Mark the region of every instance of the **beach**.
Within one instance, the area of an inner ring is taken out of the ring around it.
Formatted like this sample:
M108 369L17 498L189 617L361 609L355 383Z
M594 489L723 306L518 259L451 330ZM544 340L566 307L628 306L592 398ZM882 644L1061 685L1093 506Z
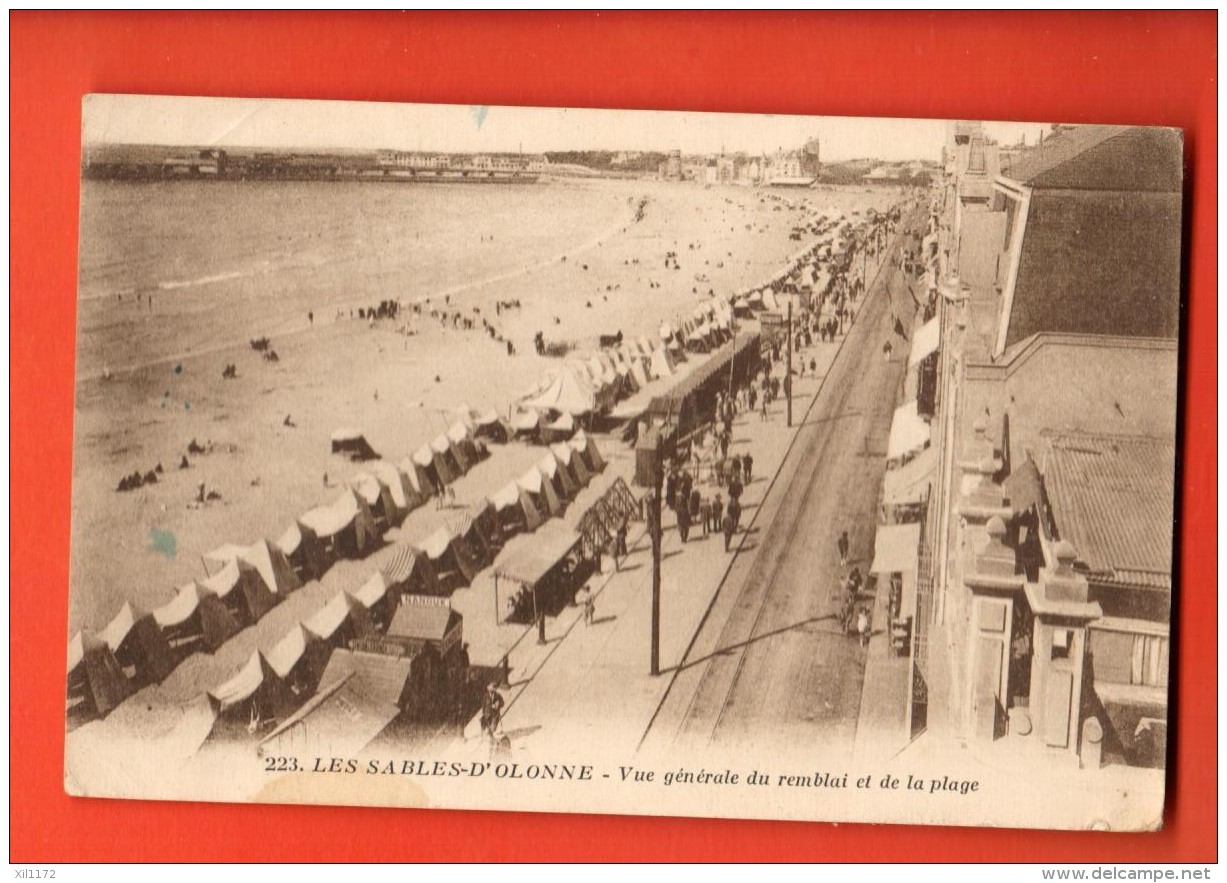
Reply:
M304 510L331 501L360 466L329 453L329 437L339 427L357 427L385 460L396 462L448 428L459 404L501 412L562 362L533 352L534 333L591 355L602 333L655 339L658 324L688 313L711 292L720 297L769 280L806 243L790 239L792 228L832 205L854 218L869 207L885 210L899 195L888 188L782 191L637 180L547 181L531 186L274 183L87 184L83 190L69 632L103 627L126 599L148 610L165 603L178 585L206 575L201 556L219 545L277 538ZM510 479L541 452L514 444L495 447L483 467ZM389 298L422 310L402 309L397 319L367 322L356 311ZM117 493L120 476L163 466L158 483ZM442 324L431 310L471 317L473 331ZM267 336L279 360L266 362L247 340ZM221 498L200 506L194 502L201 482ZM498 311L496 301L519 301L519 308ZM355 584L372 568L356 561ZM186 454L192 439L211 452ZM222 380L223 367L234 364L236 378ZM664 265L669 251L677 254L677 270ZM482 319L493 325L498 341L482 330Z

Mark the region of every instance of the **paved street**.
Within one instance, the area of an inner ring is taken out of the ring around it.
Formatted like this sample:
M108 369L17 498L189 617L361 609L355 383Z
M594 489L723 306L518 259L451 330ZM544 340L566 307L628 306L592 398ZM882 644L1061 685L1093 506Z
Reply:
M823 746L823 758L852 750L860 706L866 653L855 639L839 633L837 586L842 575L836 543L841 529L850 531L850 563L866 573L871 562L877 502L885 465L886 442L909 347L892 332L894 313L909 327L914 308L898 269L887 266L877 281L801 428L772 493L768 495L751 531L756 554L740 556L675 678L644 742L647 750L754 747L759 757L765 749L794 753L799 745ZM890 363L883 358L882 344L893 337L895 346Z

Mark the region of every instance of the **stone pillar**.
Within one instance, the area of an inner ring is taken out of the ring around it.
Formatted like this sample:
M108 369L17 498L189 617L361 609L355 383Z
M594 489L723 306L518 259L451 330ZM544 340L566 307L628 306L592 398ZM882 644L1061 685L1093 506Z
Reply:
M1015 574L1015 551L1005 545L1006 527L1001 515L993 515L987 521L988 544L974 558L971 569L965 575L964 582L971 594L968 643L967 693L965 699L970 738L990 741L1005 735L1007 704L1010 693L1009 666L1015 604L1020 602L1024 587L1023 576Z
M1099 603L1088 602L1088 587L1086 579L1072 568L1077 553L1067 541L1058 541L1052 549L1054 562L1042 570L1037 584L1027 586L1027 597L1034 614L1030 706L1038 740L1046 748L1072 754L1078 753L1081 728L1082 687L1085 663L1088 624L1103 615Z

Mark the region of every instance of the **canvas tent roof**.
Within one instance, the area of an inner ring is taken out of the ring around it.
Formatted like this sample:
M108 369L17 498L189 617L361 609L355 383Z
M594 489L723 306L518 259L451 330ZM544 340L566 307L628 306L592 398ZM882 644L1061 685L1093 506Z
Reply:
M352 597L369 610L384 599L390 590L390 584L381 572L377 571L370 576L359 588L350 593Z
M518 537L509 542L495 569L496 575L525 585L534 585L557 565L580 542L580 535L572 528L559 520L545 523L535 534Z
M924 447L929 443L931 430L929 424L918 413L917 401L914 399L895 409L891 426L887 451L887 460L893 460Z
M369 472L360 472L352 477L347 484L370 506L377 506L386 487L391 494L390 487L373 474Z
M518 480L519 486L525 490L533 494L540 495L543 491L543 483L544 479L540 471L535 467L530 467Z
M595 391L587 384L579 380L571 370L563 370L545 390L535 398L523 403L526 407L555 410L574 415L581 415L590 413L596 409L597 401Z
M297 664L305 652L310 639L309 634L301 624L295 624L291 629L268 653L266 658L271 668L282 678L286 678Z
M302 514L299 521L320 537L330 537L339 533L353 523L357 512L347 505L343 506L336 505L341 501L335 501L333 504L312 509Z
M117 651L128 634L140 619L144 618L148 614L134 607L131 602L125 601L113 619L104 628L98 635L113 651Z
M413 453L412 458L413 462L424 468L432 466L434 462L434 458L431 445L424 444Z
M534 410L520 408L512 417L510 422L513 429L522 432L528 432L536 429L539 425L541 421L541 417L540 413Z
M434 452L441 455L450 453L455 456L451 440L446 432L439 434L431 443L430 447Z
M650 369L654 377L659 378L672 376L674 373L673 363L665 348L661 348L654 351L651 357L650 365Z
M303 621L302 624L307 630L325 640L331 638L350 616L349 600L344 592L338 592L315 614Z
M878 527L875 539L875 553L870 572L875 574L914 573L918 570L918 563L920 536L920 523L884 525Z
M394 554L382 568L381 572L386 582L390 585L402 585L408 583L421 565L421 561L417 552L407 544L401 544L396 549Z
M457 421L450 426L447 434L449 439L455 443L461 443L467 441L472 441L473 434L468 424L462 421Z
M356 442L364 439L364 435L360 430L350 427L343 427L337 429L331 434L331 442Z
M543 476L552 481L559 473L559 463L554 453L551 451L539 459L536 464L536 468L541 472Z
M225 597L239 587L242 579L243 566L235 559L226 562L218 572L200 581L199 585L207 591L219 597ZM246 565L247 569L252 569L250 565Z
M429 559L436 560L443 556L448 550L453 540L453 535L446 526L442 526L418 545L418 549L426 554Z
M927 357L938 350L940 342L940 333L939 320L935 317L923 325L914 332L909 362L909 367L917 365Z
M604 470L605 462L596 445L595 441L581 430L569 442L570 447L585 458L590 466L596 471Z
M389 488L394 504L403 511L407 511L413 507L409 498L409 491L413 490L412 485L406 486L409 479L398 467L386 461L378 461L368 464L368 472Z
M432 490L424 470L424 466L418 462L414 455L403 457L399 465L400 472L405 476L414 492L422 499L428 497Z
M154 610L153 615L158 625L164 628L181 624L189 619L196 611L200 602L200 589L197 583L191 582L178 589L174 597L166 604Z
M70 673L84 660L84 641L82 632L78 631L70 640L68 650L68 655L67 668Z
M261 652L256 651L232 678L209 691L209 695L218 701L222 710L244 701L254 695L270 672Z
M304 536L302 531L302 527L296 522L289 526L277 541L276 545L280 548L283 553L287 555L292 555L297 551L303 540Z
M265 539L260 539L250 546L244 547L232 544L227 544L205 555L206 564L216 563L223 566L230 561L240 560L255 568L268 588L274 592L283 593L295 590L301 586L301 581L285 558L285 552ZM298 539L301 543L301 532Z
M520 488L516 481L512 481L496 492L489 498L496 509L504 509L518 505Z

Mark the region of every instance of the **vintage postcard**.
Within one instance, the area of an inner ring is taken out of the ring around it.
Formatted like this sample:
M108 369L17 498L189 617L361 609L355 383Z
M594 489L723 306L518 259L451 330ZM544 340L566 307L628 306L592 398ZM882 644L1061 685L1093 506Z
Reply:
M1140 831L1162 827L1167 745L1181 263L1182 133L1146 127L239 100L96 95L83 108L70 623L67 629L65 790L83 797L463 808Z

